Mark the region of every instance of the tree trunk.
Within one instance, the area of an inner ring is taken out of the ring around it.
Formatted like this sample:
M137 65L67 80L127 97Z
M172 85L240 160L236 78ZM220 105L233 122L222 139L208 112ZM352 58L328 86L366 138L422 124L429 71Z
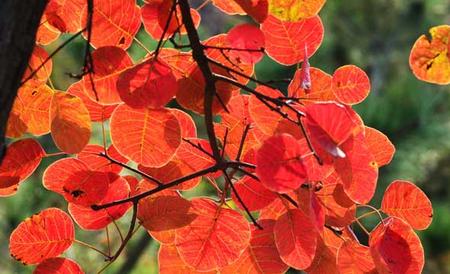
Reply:
M5 146L5 133L7 120L24 72L33 49L35 41L35 36L40 20L48 0L30 0L26 1L20 0L1 0L0 3L0 163L3 157Z

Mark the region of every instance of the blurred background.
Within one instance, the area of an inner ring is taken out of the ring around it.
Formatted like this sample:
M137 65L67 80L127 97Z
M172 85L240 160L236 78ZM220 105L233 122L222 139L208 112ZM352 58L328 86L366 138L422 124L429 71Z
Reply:
M331 74L341 65L354 64L364 69L371 79L372 89L370 96L356 108L368 126L374 127L385 133L396 146L397 151L391 165L381 168L377 193L371 204L378 207L386 186L396 178L414 181L432 200L434 211L433 223L428 230L418 232L426 251L426 264L424 273L450 273L450 90L449 86L430 85L416 79L409 70L408 60L410 49L417 38L432 26L450 23L450 2L446 0L358 0L335 1L329 0L320 14L325 27L325 37L322 45L310 61L311 65L319 68ZM14 197L0 198L0 255L0 273L31 273L34 267L25 267L8 256L8 239L11 232L23 219L48 207L55 206L66 210L67 204L59 195L45 190L41 184L42 172L55 158L45 159L33 176L21 186L19 191ZM133 239L124 253L105 273L157 273L157 245L142 228ZM52 80L58 89L64 90L74 81L66 73L76 73L80 71L84 42L79 38L55 57ZM228 31L233 25L250 20L241 16L226 16L209 3L201 9L202 21L200 32L202 38ZM102 257L93 251L75 244L66 255L77 260L87 273L95 273L102 263ZM282 67L266 57L256 68L257 78L266 80L291 78L296 67ZM85 232L77 230L77 238L89 243L105 244L105 232ZM142 29L137 37L151 49L156 45ZM48 152L56 151L49 136L45 136L39 139ZM134 45L129 51L135 61L146 53ZM70 36L65 36L45 49L50 52ZM130 218L129 214L118 222L121 228L126 229ZM208 190L201 186L188 195L207 194ZM98 129L93 137L93 142L99 142L100 132ZM374 220L369 219L365 222L369 228L374 225ZM199 6L203 1L192 1L193 8ZM111 238L117 237L117 233L110 227Z

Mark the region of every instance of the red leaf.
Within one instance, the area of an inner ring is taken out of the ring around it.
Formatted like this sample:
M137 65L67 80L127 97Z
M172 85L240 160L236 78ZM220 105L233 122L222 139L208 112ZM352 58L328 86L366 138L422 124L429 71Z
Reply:
M128 210L131 206L131 203L126 203L105 209L103 209L96 211L88 207L72 203L69 203L68 208L69 212L79 226L85 230L99 230L105 228L108 224L122 217ZM99 201L96 204L100 205L123 199L128 198L130 192L130 188L126 180L118 175L110 172L108 181L109 183L107 191L104 197Z
M395 147L391 142L386 135L376 129L365 126L365 142L367 147L374 157L379 167L386 165L390 163L394 155L395 151Z
M300 270L308 268L311 264L314 258L317 246L318 233L315 222L311 220L309 216L305 215L300 209L292 209L277 219L274 229L275 242L281 258L287 265Z
M382 274L388 273L397 274L404 273L413 274L422 272L424 264L424 252L419 238L408 224L395 217L390 217L383 220L370 234L369 243L371 253L373 257L378 272Z
M340 247L337 254L337 263L340 273L360 273L362 274L367 273L376 274L375 265L371 255L369 247L362 245L355 241L344 241Z
M317 192L317 196L319 199L325 210L326 218L326 224L337 227L343 227L349 225L354 221L356 212L356 206L354 202L349 198L345 192L340 178L336 171L333 171L323 179L323 187Z
M358 115L350 108L339 104L329 102L331 103L321 103L309 105L305 107L306 119L306 126L307 128L314 147L320 155L326 160L327 156L320 152L324 150L329 154L337 158L344 158L347 156L341 147L343 143L347 141L349 137L356 133L361 129L355 121L354 115Z
M177 109L173 108L175 109L171 109L172 114L175 115L180 125L181 133L181 137L184 138L196 138L197 136L197 128L195 123L192 117L187 113L181 110Z
M319 17L317 16L295 22L285 22L281 21L275 17L270 15L264 22L261 27L266 39L266 51L269 56L277 62L283 65L291 65L301 62L305 57L304 51L305 45L307 48L307 54L309 58L314 54L322 42L324 31L322 23Z
M165 26L169 17L169 13L172 7L173 2L169 1L159 0L154 0L150 2L145 4L141 9L141 13L142 21L147 32L154 40L158 40L162 37ZM167 39L175 33L179 29L180 34L186 34L186 30L181 21L181 12L178 6L177 7L176 13L172 15L170 23L165 35L162 39ZM191 8L191 15L195 25L197 29L199 27L201 18L200 15L196 10ZM175 14L178 14L178 17L176 18Z
M75 203L84 206L90 206L97 203L103 199L107 192L109 180L108 179L108 173L90 170L87 164L75 158L64 158L53 163L45 170L43 177L43 183L44 187L59 194L63 195L68 202Z
M255 227L253 227L250 243L250 246L243 252L238 260L232 264L221 269L220 274L248 273L269 273L273 274L280 273L285 273L289 267L280 259L280 256L277 251L274 239L273 229L275 224L275 220L265 220L259 220L258 222L263 228L262 230Z
M92 31L90 43L95 49L104 46L117 46L126 50L131 45L134 37L138 31L141 24L140 19L140 9L134 0L94 0L93 4L94 8L92 22ZM84 8L82 15L82 25L85 26L87 17L87 8ZM83 37L87 37L87 33L83 33Z
M366 73L361 69L353 65L347 65L339 68L334 72L333 77L333 91L338 101L344 104L350 105L357 104L363 101L368 95L370 91L370 81Z
M121 73L117 82L117 89L122 100L128 105L133 108L143 108L147 107L156 109L164 107L173 97L177 91L177 84L176 79L170 67L161 61L152 59L143 62Z
M17 260L25 264L37 264L48 258L58 256L71 246L74 240L74 227L71 219L66 213L56 208L49 208L24 220L18 226L11 234L10 239L9 250L12 256Z
M164 165L170 161L174 155L181 142L180 126L177 119L169 110L165 109L151 110L153 109L133 109L126 105L120 105L114 112L111 118L110 128L112 142L120 154L136 162L145 166L158 167Z
M378 166L370 152L367 148L364 142L364 138L362 132L356 136L353 136L346 141L342 146L343 151L347 154L345 158L335 158L335 168L343 184L345 193L356 203L365 204L369 202L375 193L378 176Z
M91 144L88 144L77 156L77 158L84 162L84 163L88 165L91 170L106 172L119 173L122 171L123 167L119 165L113 163L105 157L98 155L105 152L103 146ZM128 160L117 151L115 147L112 144L106 151L109 157L110 157L114 160L119 162L123 164L127 164Z
M251 24L242 24L234 27L228 32L227 36L227 40L230 45L234 50L230 50L230 57L240 60L244 63L253 64L258 63L263 57L263 50L265 46L265 39L264 35L261 30L257 27Z
M271 137L265 141L261 147L257 152L256 159L256 172L262 183L265 187L275 192L286 193L299 187L306 180L307 174L302 159L302 149L298 141L290 135L286 134L282 134Z
M250 177L247 176L242 179L234 183L235 188L237 192L249 210L252 211L260 210L268 205L278 197L277 194L269 190L262 185L262 183ZM241 204L232 192L232 197L235 203L239 208L243 209Z
M428 228L432 221L433 213L432 204L424 192L414 184L408 181L396 180L389 185L384 194L381 207L382 211L391 216L394 216L400 218L411 225L414 229L421 230Z
M18 185L29 177L39 165L45 153L43 149L39 143L33 139L22 139L10 144L7 148L4 158L1 162L0 169L0 197L11 196L17 191Z
M176 231L176 236L175 243L182 259L189 265L200 271L207 271L223 267L232 263L238 259L240 255L249 244L250 236L250 229L247 220L241 215L233 210L217 206L212 200L202 198L192 200L192 210L198 216L191 224Z
M250 16L257 22L260 23L264 22L266 20L268 13L268 7L269 5L268 0L232 0L234 1Z
M65 258L58 257L56 258L49 258L45 260L38 265L33 272L33 274L84 274L84 272L79 265L75 262L69 259Z
M236 14L240 15L244 15L245 13L243 9L234 1L226 0L212 0L212 2L214 5L215 6L222 11L230 15L234 15Z
M114 105L122 102L117 89L116 84L121 74L133 65L133 63L130 57L126 51L119 47L113 46L106 46L97 49L92 54L92 59L94 67L94 74L83 76L81 82L84 91L91 100L100 104L107 105ZM95 93L93 87L93 86L95 86ZM91 80L92 76L93 83Z

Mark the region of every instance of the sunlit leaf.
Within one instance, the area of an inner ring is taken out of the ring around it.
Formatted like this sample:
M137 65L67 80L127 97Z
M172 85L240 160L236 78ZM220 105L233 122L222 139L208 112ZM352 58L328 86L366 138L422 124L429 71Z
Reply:
M311 66L310 70L311 86L307 91L302 87L302 83L301 79L302 71L301 69L297 70L292 80L289 85L288 90L288 95L292 97L301 98L301 102L305 104L309 104L314 103L320 101L336 101L335 96L332 91L332 77L328 74L317 68Z
M220 273L224 274L245 273L269 273L273 274L280 273L285 273L288 267L280 258L280 256L277 251L274 239L273 229L275 224L275 220L259 220L258 222L263 228L262 230L253 226L249 247L243 252L238 260L232 264L220 270Z
M261 30L257 27L251 24L242 24L234 27L228 32L227 37L228 42L233 50L230 50L230 57L237 59L245 63L254 64L259 62L263 57L263 51L265 44L265 39L264 35Z
M37 264L48 258L54 257L58 256L71 246L74 240L74 229L73 222L67 214L58 208L49 208L34 215L20 223L15 230L11 233L9 246L9 250L12 256L17 260L25 264Z
M92 31L90 43L93 47L98 48L104 46L117 46L126 50L131 45L134 37L138 31L141 24L140 17L140 9L137 5L135 0L94 0L94 7L92 23ZM87 19L87 8L85 7L82 14L82 26L86 25ZM83 33L83 37L87 37L87 33Z
M352 65L347 65L338 68L333 75L333 91L338 101L344 104L350 105L357 104L363 101L368 95L370 91L370 81L367 75L363 70L356 66Z
M432 83L444 85L450 83L450 58L449 54L450 40L450 25L440 25L430 29L431 39L430 39L425 35L420 36L412 48L409 59L410 66L415 76L420 80Z
M277 62L283 65L292 65L298 63L304 59L305 45L307 48L307 54L309 58L314 54L322 42L324 31L322 23L319 17L317 16L294 22L283 22L273 16L268 16L268 17L261 26L261 27L266 39L266 51L269 56Z
M84 206L72 203L69 203L68 210L75 221L83 230L99 230L105 227L112 222L122 217L127 211L131 207L131 203L126 203L105 209L97 210L97 211L88 206ZM118 175L110 172L108 181L109 183L107 191L102 199L95 204L100 205L107 203L127 198L130 192L130 188L126 180Z
M269 0L269 13L274 16L283 21L290 21L294 22L303 19L311 17L317 15L321 8L325 4L326 0Z
M375 263L378 273L391 273L395 274L406 273L410 274L421 273L424 265L424 253L422 245L419 238L412 229L410 225L395 217L390 217L385 219L370 233L369 244L371 253Z
M271 137L265 141L261 147L257 152L256 157L256 172L263 185L267 188L276 192L285 193L298 188L305 181L307 176L303 161L302 160L302 149L299 142L293 137L287 134L282 134Z
M38 265L33 272L33 274L84 274L84 272L78 264L74 261L70 259L59 257L49 258L45 260Z
M177 84L176 79L170 67L161 61L151 59L126 70L120 74L117 83L117 89L122 100L128 105L133 108L143 108L147 107L152 108L163 108L173 97L177 91Z
M126 105L120 105L114 112L111 118L110 130L112 142L118 151L126 157L144 166L159 167L169 162L174 155L181 142L181 137L180 126L177 119L169 110L163 109L154 110L150 109L133 109Z
M337 257L337 262L340 273L347 273L376 274L375 267L370 251L369 247L361 245L357 242L353 241L344 241L338 250Z
M51 135L56 145L63 151L71 154L80 152L87 144L91 136L91 123L89 113L87 109L80 98L67 93L60 92L56 92L53 96L50 115L51 123Z
M390 141L386 135L376 129L365 126L365 142L367 147L374 157L379 167L386 165L390 163L393 157L395 152L395 148L391 141Z
M287 265L300 270L308 268L311 264L314 258L317 246L318 231L314 222L302 211L298 209L291 209L277 219L274 229L275 242L281 258Z
M175 244L180 254L180 257L189 265L200 271L207 271L223 267L232 263L238 259L240 255L248 245L250 240L250 230L249 225L246 219L236 211L230 209L217 206L213 201L203 198L191 200L193 213L199 215L194 221L187 226L177 230L176 235Z
M384 194L381 206L382 211L391 216L394 216L400 218L411 225L414 229L421 230L428 228L432 221L433 211L431 202L423 191L415 185L408 181L396 180L389 185Z
M61 195L69 202L75 203L84 206L90 206L97 203L103 199L107 192L108 188L109 180L108 178L109 174L105 172L95 171L91 170L83 161L75 158L64 158L53 163L45 170L43 177L43 183L44 187Z
M33 173L40 163L45 153L40 144L35 139L22 139L11 144L7 147L5 155L0 166L0 197L9 196L13 195L17 191L19 183L23 182L26 179Z

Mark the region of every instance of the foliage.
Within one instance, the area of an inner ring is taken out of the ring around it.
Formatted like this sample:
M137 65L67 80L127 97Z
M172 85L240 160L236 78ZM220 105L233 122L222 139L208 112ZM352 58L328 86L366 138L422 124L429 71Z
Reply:
M134 233L137 221L161 244L159 256L161 273L171 273L182 268L190 272L202 271L283 273L290 267L305 270L309 273L362 272L420 273L424 263L423 248L413 229L426 229L431 223L432 212L431 203L421 190L408 181L394 181L386 191L380 211L368 205L376 189L378 168L389 163L396 149L384 134L365 125L352 106L364 100L370 92L370 82L364 71L353 65L342 65L331 75L309 65L309 59L321 45L324 31L318 13L325 1L291 1L292 6L284 6L284 1L212 1L218 8L229 14L248 14L259 24L238 25L228 32L200 42L196 28L202 18L186 1L152 1L139 8L133 0L60 1L50 1L38 35L36 48L8 124L8 137L18 138L28 133L38 136L50 133L61 154L72 156L51 163L43 177L43 186L67 199L70 214L82 230L100 230L119 219L132 207L129 229L115 253L101 251L102 245L96 250L104 255L108 262L100 272L117 259ZM25 263L38 265L36 272L56 265L82 273L72 260L56 258L75 242L73 221L61 209L49 208L22 222L11 235L10 250L13 257ZM39 45L52 43L62 31L83 35L94 49L85 51L85 65L79 80L65 92L55 90L48 78L52 69L51 58ZM45 152L35 139L25 138L11 143L1 167L1 196L13 195L19 186L37 167L43 158L56 156ZM303 62L290 82L286 96L269 81L253 78L254 67L264 53L283 66ZM198 197L187 200L179 191L195 188L202 177L217 190L214 198ZM147 33L159 41L154 51L150 51L135 36L142 20ZM148 50L148 55L134 64L126 51L133 42ZM93 122L100 122L104 137L102 146L89 144ZM208 139L200 139L191 116L194 112L203 116ZM363 227L359 219L378 213L381 222L371 233ZM369 246L362 245L349 225L355 223L369 234ZM357 217L356 208L371 208L369 213ZM185 111L166 107L174 99ZM133 172L133 176L121 174L123 169ZM181 36L187 34L188 45Z

